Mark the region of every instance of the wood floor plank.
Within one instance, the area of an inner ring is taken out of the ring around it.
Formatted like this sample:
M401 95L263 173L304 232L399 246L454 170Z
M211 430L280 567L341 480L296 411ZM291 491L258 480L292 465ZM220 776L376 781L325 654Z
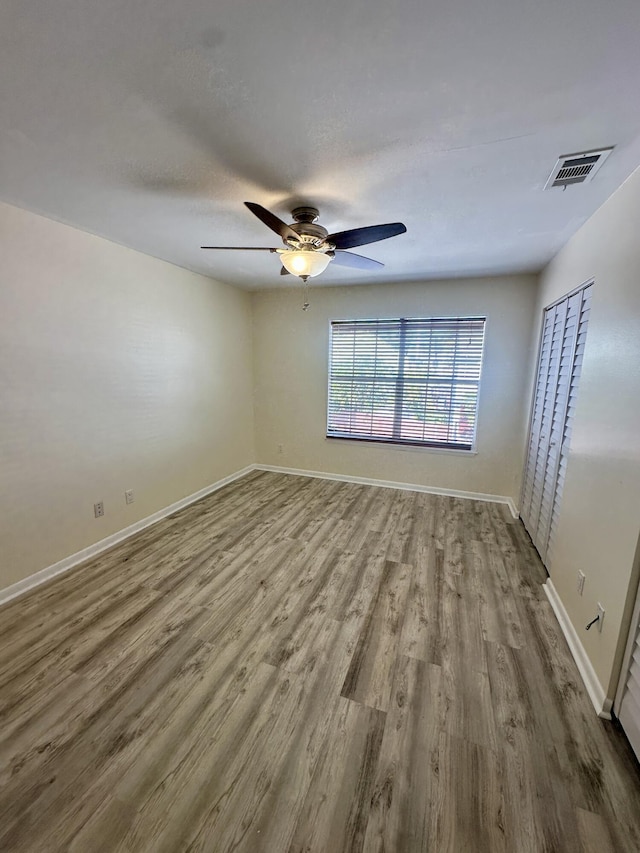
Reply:
M436 594L438 599L437 650L437 658L433 657L433 662L454 669L460 664L471 672L487 672L486 646L483 638L475 569L468 568L462 573L447 572L443 559L436 575L438 586ZM465 559L470 559L471 549L465 549ZM436 550L436 559L440 561L440 552Z
M260 775L271 780L260 808L252 810L247 833L239 847L247 853L251 853L256 847L249 830L254 829L254 837L264 849L286 851L292 842L298 815L302 812L311 783L321 757L334 750L335 726L342 700L338 692L348 666L354 642L352 623L338 623L331 643L326 645L322 655L303 671L302 690L295 716L290 722L285 717L277 722L278 731L270 743L261 745L261 759L263 763ZM202 838L214 839L224 847L224 833L210 832ZM230 822L224 814L220 816L223 827ZM202 851L210 849L210 845L203 844ZM278 743L277 736L285 738ZM274 760L274 753L278 753L278 759Z
M296 823L288 853L324 853L328 851L348 851L352 853L363 851L375 773L385 726L386 713L342 699L336 706L336 715L331 727L331 741L321 755Z
M340 621L362 619L369 610L371 602L377 593L386 562L384 554L377 551L378 536L375 534L370 546L355 554L346 554L347 565L342 567L340 587L335 590L327 610L327 614Z
M509 580L497 546L480 542L471 542L470 546L475 564L474 568L483 640L490 642L500 642L518 649L522 644L522 629L512 587Z
M577 822L583 853L614 853L618 848L613 846L609 832L605 823L600 815L595 814L579 808L576 810L577 818Z
M389 560L400 563L410 564L409 554L414 551L412 544L415 540L415 530L420 525L418 493L400 491L397 496L398 514L397 519L392 520L390 529L383 531L383 535L388 544L386 555Z
M0 608L0 849L18 853L158 853L180 851L227 853L416 853L583 853L640 851L640 769L617 725L597 719L542 586L546 575L526 532L504 505L256 470L66 574Z
M392 686L411 576L411 567L387 560L376 595L365 618L342 689L342 696L383 711L387 710L390 699Z
M414 566L419 566L436 547L435 536L436 512L436 496L427 493L419 492L414 495L414 501L412 507L412 523L410 534L407 538L404 546L401 561Z
M440 663L440 659L433 650L437 644L438 621L441 587L443 582L442 571L442 561L434 548L431 544L412 567L410 586L399 649L400 654L435 663Z
M496 731L496 750L502 762L503 774L506 781L506 806L510 817L505 822L510 825L519 813L523 839L517 843L527 845L533 850L561 844L560 838L563 830L573 837L564 846L573 850L577 829L570 796L563 782L560 764L554 742L537 723L536 697L531 688L531 674L522 669L520 651L507 645L492 643L488 645L489 675ZM540 817L540 812L544 812L544 823ZM516 845L517 836L510 840Z
M389 709L371 800L371 806L363 849L367 851L410 850L423 850L428 839L433 805L438 799L436 791L439 784L439 749L442 721L439 711L441 671L439 667L406 657L401 657L395 674L393 694Z
M432 820L430 835L434 842L434 848L452 853L463 850L494 851L498 852L518 850L524 853L532 853L527 839L522 837L514 822L507 825L505 809L506 783L500 763L493 751L456 737L440 735L438 762L440 790Z

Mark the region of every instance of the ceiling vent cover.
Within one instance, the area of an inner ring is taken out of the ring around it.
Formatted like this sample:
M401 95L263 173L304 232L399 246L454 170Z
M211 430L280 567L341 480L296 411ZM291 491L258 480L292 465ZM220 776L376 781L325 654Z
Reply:
M544 188L560 187L565 188L570 185L588 183L600 168L613 149L613 146L608 148L566 155L559 158Z

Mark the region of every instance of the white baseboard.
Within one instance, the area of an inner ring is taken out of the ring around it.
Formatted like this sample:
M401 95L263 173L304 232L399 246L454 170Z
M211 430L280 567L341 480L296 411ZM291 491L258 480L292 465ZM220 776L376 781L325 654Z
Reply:
M99 541L55 563L0 591L0 605L5 603L44 583L54 577L67 571L93 557L109 549L144 529L253 471L255 466L251 465L214 483Z
M589 696L599 717L611 721L612 701L608 699L576 631L560 598L550 578L542 586L553 609L577 666Z
M270 465L256 464L253 469L294 475L376 486L401 490L414 491L481 501L500 503L507 505L514 518L518 519L518 511L512 498L504 496L456 490L383 480L332 473L296 469Z

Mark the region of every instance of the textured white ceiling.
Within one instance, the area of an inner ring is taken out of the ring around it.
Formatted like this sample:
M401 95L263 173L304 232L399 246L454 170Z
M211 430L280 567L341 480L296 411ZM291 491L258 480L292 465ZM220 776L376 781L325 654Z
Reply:
M281 285L278 259L270 254L202 252L200 244L278 246L278 239L243 207L244 199L261 203L285 219L295 202L315 203L329 231L401 219L409 233L360 250L387 265L384 271L371 273L331 266L317 284L357 283L538 270L640 162L640 2L636 0L482 0L214 0L3 0L0 9L0 198L183 266L249 289ZM541 191L558 155L614 144L617 148L591 184L566 190Z

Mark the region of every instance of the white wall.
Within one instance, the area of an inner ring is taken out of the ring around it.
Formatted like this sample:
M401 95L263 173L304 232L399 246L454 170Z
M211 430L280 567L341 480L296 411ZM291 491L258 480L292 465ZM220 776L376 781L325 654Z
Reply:
M540 317L543 307L592 277L595 284L566 479L554 551L551 555L551 577L606 692L612 699L638 578L634 560L640 529L640 235L640 169L591 218L564 247L542 275L537 313ZM585 623L595 615L597 602L601 602L606 612L602 633L584 630ZM582 598L576 592L576 578L579 568L587 575Z
M248 294L41 217L0 204L0 574L1 589L214 482L254 461L253 436L251 310ZM103 499L106 516L96 521L92 504ZM135 489L135 503L126 506L123 490Z
M311 285L309 311L302 312L301 286L253 294L255 395L258 462L273 465L418 484L435 487L508 496L517 500L519 496L526 426L525 396L529 389L529 364L534 354L531 339L537 283L536 276L515 276L498 278L331 288ZM454 316L487 315L487 320L476 455L326 439L327 372L330 319L412 316Z

